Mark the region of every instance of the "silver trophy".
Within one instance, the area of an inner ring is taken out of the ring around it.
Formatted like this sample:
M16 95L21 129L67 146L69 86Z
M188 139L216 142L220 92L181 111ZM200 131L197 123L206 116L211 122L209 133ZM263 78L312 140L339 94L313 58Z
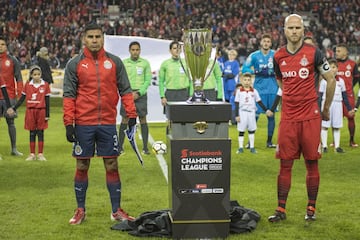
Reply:
M194 91L193 96L189 98L188 103L208 103L209 101L204 94L204 90L203 89L205 80L209 77L213 69L216 62L216 49L212 47L212 31L209 29L188 29L183 31L183 39L182 52L184 55L186 64L181 63L182 66L188 77L192 82ZM210 61L210 57L214 57L214 61Z

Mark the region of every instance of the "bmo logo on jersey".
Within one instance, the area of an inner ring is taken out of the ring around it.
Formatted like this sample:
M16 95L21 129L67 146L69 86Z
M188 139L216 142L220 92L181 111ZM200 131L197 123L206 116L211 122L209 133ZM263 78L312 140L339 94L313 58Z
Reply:
M295 71L289 71L285 72L280 72L282 73L282 77L284 78L288 78L295 77L297 76L297 72Z
M339 76L347 77L347 78L351 77L352 74L351 71L344 71L346 72L342 71L338 71L337 74Z
M300 68L298 72L294 71L292 71L282 72L282 77L285 78L293 78L298 76L302 79L304 79L308 78L309 74L309 70L306 68Z

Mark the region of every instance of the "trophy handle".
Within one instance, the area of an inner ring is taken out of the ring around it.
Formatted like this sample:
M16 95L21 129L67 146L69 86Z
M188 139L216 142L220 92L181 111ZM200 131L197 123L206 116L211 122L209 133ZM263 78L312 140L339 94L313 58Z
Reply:
M184 53L184 48L183 50L184 44L180 42L179 43L180 47L181 45L181 51L179 56L179 60L180 64L186 75L191 86L192 83L191 78L191 74L190 76L189 70L186 69L182 60L183 57L185 58L185 56L182 56Z
M205 80L211 75L213 70L216 63L216 57L217 59L216 55L217 51L217 47L213 48L212 49L212 54L215 53L214 55L215 56L210 58L214 61L213 62L211 66L207 72L204 79Z

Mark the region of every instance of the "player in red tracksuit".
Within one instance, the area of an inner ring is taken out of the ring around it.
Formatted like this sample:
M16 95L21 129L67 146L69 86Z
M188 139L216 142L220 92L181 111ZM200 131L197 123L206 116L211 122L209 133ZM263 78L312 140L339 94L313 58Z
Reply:
M20 64L14 56L8 54L7 50L6 39L4 36L0 36L0 73L6 86L11 105L15 105L17 98L21 96L23 86L23 82L21 72ZM23 154L17 150L16 143L16 128L14 122L14 116L10 116L9 114L6 114L7 108L5 99L0 91L0 117L5 116L8 127L8 131L10 139L11 145L11 155L18 156L22 156Z
M344 79L347 94L349 102L351 107L354 108L355 104L355 97L354 93L353 88L356 84L356 83L360 82L360 73L358 70L358 66L355 61L351 60L348 56L348 50L346 44L340 44L336 46L336 56L338 68L338 76ZM355 128L355 120L354 115L349 115L345 105L343 107L343 116L347 117L348 123L348 127L350 138L349 143L350 147L358 147L358 144L354 142Z
M322 117L325 121L329 119L329 110L334 93L335 87L335 79L330 70L329 64L319 49L312 45L303 43L304 30L304 26L302 17L296 14L292 14L285 18L284 29L287 41L287 45L279 49L274 56L274 69L279 86L282 90L282 106L281 119L278 130L278 145L276 151L276 157L280 159L280 169L277 182L278 202L278 206L274 214L267 219L271 222L277 222L286 219L286 212L285 214L286 203L291 184L291 173L294 159L298 159L303 155L306 167L306 182L308 197L305 220L315 220L315 206L318 192L319 180L318 160L321 156L321 143L320 139L321 125ZM323 112L320 111L316 86L316 72L319 72L327 82L326 97L323 109Z
M35 65L30 68L29 72L30 78L26 83L23 89L22 95L18 102L13 108L15 111L26 99L26 106L25 121L24 128L30 131L30 153L26 160L27 161L39 160L40 161L47 161L43 154L44 140L44 130L48 128L48 122L50 115L50 97L51 91L48 83L41 78L42 74L41 68L37 65ZM36 135L38 139L38 153L37 158L35 154Z
M119 147L116 126L117 104L121 95L121 101L125 109L129 127L135 127L137 115L130 83L126 72L125 67L120 58L104 50L104 34L100 26L96 24L90 24L85 27L82 40L85 46L81 52L67 63L64 76L63 110L64 114L63 119L66 130L66 136L68 141L73 143L73 155L76 159L76 170L74 182L74 186L77 203L77 208L74 215L69 222L72 225L81 223L85 219L86 213L85 203L88 184L88 171L90 164L90 160L94 155L96 150L97 156L103 158L106 174L106 180L112 207L111 220L135 220L130 216L120 207L121 197L121 183L119 175L117 158L119 154Z

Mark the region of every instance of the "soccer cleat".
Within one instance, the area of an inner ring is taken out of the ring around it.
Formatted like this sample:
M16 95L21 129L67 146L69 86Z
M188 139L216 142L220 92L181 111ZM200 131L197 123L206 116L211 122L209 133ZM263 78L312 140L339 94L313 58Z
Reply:
M12 156L23 156L23 153L19 152L17 149L13 149L11 153Z
M345 153L345 152L342 148L338 147L335 149L336 154L337 153Z
M308 221L315 221L316 219L315 212L315 208L311 206L308 206L306 211L305 220Z
M355 148L359 146L358 144L354 142L350 142L349 146Z
M121 155L125 154L124 150L122 148L119 152L119 155Z
M255 148L251 148L250 151L251 153L256 154L257 152Z
M142 149L142 153L145 155L150 155L150 153L148 149L144 149L143 151Z
M86 216L85 209L83 208L77 208L75 211L75 213L73 217L69 220L69 224L73 225L77 225L82 223L85 220Z
M329 143L331 144L328 146L333 147L335 146L334 143Z
M33 153L29 154L29 156L24 160L27 161L32 161L36 160L36 157L34 153Z
M245 147L246 149L250 149L250 143L248 142Z
M271 142L268 142L267 144L267 148L276 148L276 145Z
M275 210L275 211L274 215L269 216L268 219L269 222L279 222L283 220L286 220L286 215L285 211L281 211L279 209Z
M127 220L129 221L133 221L136 219L133 217L128 215L128 213L126 213L123 209L119 208L116 213L111 213L110 217L112 221L123 221Z
M323 153L327 153L328 152L328 148L326 147L323 148Z
M244 152L243 148L239 148L236 152L236 154L243 153Z
M42 153L39 153L37 157L37 160L42 161L47 161L47 160Z

